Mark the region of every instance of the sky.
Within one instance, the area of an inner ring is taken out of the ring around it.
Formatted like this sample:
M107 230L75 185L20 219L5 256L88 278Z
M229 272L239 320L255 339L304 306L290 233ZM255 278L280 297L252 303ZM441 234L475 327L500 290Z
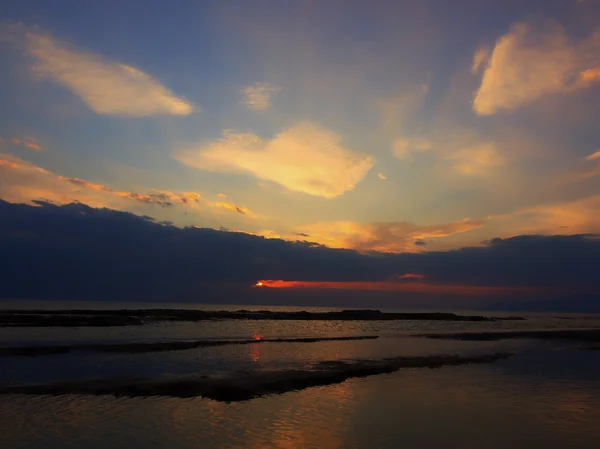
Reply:
M148 217L180 227L211 228L276 239L386 256L450 252L468 248L489 248L494 238L509 241L520 236L571 236L600 234L600 0L480 0L312 1L239 0L158 2L133 0L105 2L6 0L0 6L0 197L11 204L64 206L74 202ZM297 274L288 273L288 281L304 281ZM421 273L411 269L397 275Z

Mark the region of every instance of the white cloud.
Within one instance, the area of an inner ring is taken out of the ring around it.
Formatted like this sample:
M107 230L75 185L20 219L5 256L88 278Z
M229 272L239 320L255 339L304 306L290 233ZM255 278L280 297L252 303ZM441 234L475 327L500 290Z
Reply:
M194 109L191 103L174 95L171 91L151 76L131 66L107 60L97 55L75 49L66 43L47 35L26 31L24 35L26 52L33 58L33 70L40 75L48 77L78 95L84 103L97 113L110 115L133 116L146 116L159 114L180 115L190 114Z
M242 103L246 105L248 109L262 111L269 109L271 106L271 97L282 89L273 86L268 83L256 83L246 87L241 90L243 97Z
M486 174L493 168L504 165L506 161L504 157L499 153L493 143L482 143L462 149L453 155L447 157L446 159L452 161L453 167L457 172L466 175L482 175Z
M478 115L491 115L501 110L513 110L531 103L544 95L569 92L587 87L600 80L599 57L600 41L597 35L593 35L588 39L578 43L571 42L565 35L561 27L555 26L548 30L538 31L524 23L516 23L509 33L498 39L487 61L480 86L475 94L473 109ZM474 59L474 66L477 54Z
M340 136L333 132L310 122L303 122L281 132L267 141L251 133L241 133L226 131L221 139L215 141L202 143L196 147L174 154L175 159L190 166L209 171L250 173L262 180L272 181L292 190L326 198L333 198L353 189L357 183L361 181L374 163L372 156L357 153L342 146Z
M424 138L416 137L418 138L399 138L395 140L392 144L392 151L395 156L400 159L406 159L415 153L420 152L424 152L432 149L432 144L428 139Z
M377 175L379 179L383 180L387 180L387 176L382 173L383 172L378 172L378 174Z

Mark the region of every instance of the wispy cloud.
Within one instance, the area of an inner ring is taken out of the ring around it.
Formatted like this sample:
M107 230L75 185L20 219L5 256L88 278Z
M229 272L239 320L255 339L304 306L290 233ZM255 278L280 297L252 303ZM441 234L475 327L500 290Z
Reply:
M582 159L582 164L583 168L571 171L560 178L567 183L583 181L600 175L600 150L587 156ZM597 161L599 162L590 168L590 163L593 163Z
M535 206L522 208L512 213L490 218L492 226L495 222L500 225L506 235L533 234L543 234L548 235L552 234L563 235L595 233L600 233L600 194L587 197L559 202L546 203Z
M483 175L488 174L490 170L505 164L506 160L498 151L493 143L482 143L459 150L458 152L446 158L452 163L454 170L463 175Z
M86 105L99 114L139 117L159 114L180 115L190 114L195 109L191 103L175 95L166 87L153 77L134 67L107 59L95 54L77 49L72 46L49 35L25 30L20 30L26 53L33 59L32 69L36 73L60 84L79 96Z
M430 141L425 138L417 137L415 138L400 138L395 140L392 144L392 151L395 156L400 159L407 159L414 154L420 152L424 152L432 149L432 145Z
M591 154L584 158L587 161L592 161L600 159L600 150L592 154Z
M268 109L272 106L271 100L273 96L281 90L281 88L275 87L268 83L256 83L246 87L241 90L241 94L243 95L242 104L245 104L248 109L259 111L263 111Z
M390 292L403 292L457 295L477 295L475 296L513 293L542 291L545 289L522 286L488 286L445 284L430 284L423 282L406 282L398 281L403 277L397 277L393 279L385 281L321 281L299 280L260 280L256 283L265 288L309 290L336 290L359 291Z
M161 190L154 190L143 193L119 190L104 185L91 182L78 178L60 176L48 171L29 162L11 155L0 153L0 197L10 201L28 203L37 200L44 199L52 201L58 204L64 204L77 201L97 207L127 208L127 203L134 203L165 208L178 206L202 210L207 208L224 210L244 215L248 217L257 217L254 213L248 209L228 201L216 200L211 200L196 192L176 192Z
M485 47L480 47L482 48L477 49L473 56L473 60L471 69L471 73L475 74L479 73L480 68L482 68L489 57L489 49Z
M15 138L11 139L11 143L22 146L35 151L41 151L44 149L43 148L35 138L25 136L21 138Z
M383 180L387 180L387 176L381 172L377 172L379 173L377 175L379 179Z
M21 166L15 162L8 160L4 159L0 159L0 167L2 167L10 169L17 169Z
M143 194L132 192L115 190L106 186L85 181L83 179L58 176L58 179L65 182L73 185L79 188L88 189L110 193L116 196L127 199L150 205L157 205L161 207L170 207L177 203L188 205L194 203L199 203L201 199L200 195L194 192L187 192L179 194L167 191L154 191L147 194Z
M455 222L433 225L419 225L407 222L386 222L363 224L345 221L335 222L324 222L298 228L306 236L305 240L336 248L351 248L362 252L369 251L394 252L414 252L420 249L419 241L442 238L471 230L483 226L483 220L474 220L466 218Z
M174 158L187 165L208 171L249 173L260 179L275 182L291 190L326 198L333 198L353 189L364 177L374 164L372 156L357 153L343 146L339 135L329 130L310 122L303 122L285 130L268 140L264 140L252 133L239 133L232 131L226 131L220 140L202 143L195 148L188 149L175 154Z
M587 87L600 80L599 58L600 41L595 34L582 42L570 42L562 28L556 25L544 30L538 30L525 23L516 23L510 32L498 39L487 61L480 86L475 94L473 109L478 115L491 115L501 110L513 110L531 103L544 95L556 93L565 93ZM477 52L474 58L474 65L478 55Z

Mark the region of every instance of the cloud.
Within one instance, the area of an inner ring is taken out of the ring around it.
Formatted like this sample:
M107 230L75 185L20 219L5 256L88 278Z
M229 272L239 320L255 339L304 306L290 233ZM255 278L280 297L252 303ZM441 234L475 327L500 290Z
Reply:
M496 218L501 220L517 233L564 234L587 233L600 233L600 194L580 199L540 205L519 210L511 214Z
M142 203L152 205L157 205L163 207L169 207L173 206L175 202L187 205L189 205L193 202L200 202L201 196L194 192L187 192L182 194L178 194L171 192L159 191L155 191L148 194L142 194L131 192L115 190L100 184L96 184L82 180L78 178L73 178L58 176L59 180L69 183L77 187L99 191L106 192L122 198L128 199Z
M20 166L16 163L15 162L4 159L0 159L0 167L3 167L11 169L18 169Z
M583 158L582 161L586 166L585 168L574 170L568 173L561 177L561 179L567 182L578 182L590 179L600 175L600 151L597 151ZM595 162L598 161L593 167L589 168L589 162Z
M332 300L331 291L318 295L319 284L342 292L347 305L372 307L376 298L370 295L354 296L357 289L392 293L398 304L415 294L417 305L449 308L460 302L463 295L468 294L479 301L489 295L504 294L507 299L514 299L515 293L541 295L600 291L597 268L600 264L600 238L588 235L554 236L520 236L508 239L494 239L480 247L441 252L366 255L353 251L327 248L308 243L268 239L241 233L192 228L180 228L155 222L151 219L108 209L97 209L81 204L54 205L37 201L33 206L0 201L0 254L11 254L10 258L0 258L0 297L42 299L46 298L131 300L136 299L172 301L198 300L218 302L233 298L240 302L271 301L281 304L285 297L282 289L253 289L257 280L279 280L303 284L307 291L304 301L319 301L326 306ZM443 301L436 298L444 292Z
M22 146L35 151L41 151L44 149L43 148L35 138L25 136L21 138L15 138L11 139L11 143Z
M490 170L505 164L506 160L497 150L493 143L483 143L468 147L460 150L456 153L445 158L452 163L454 170L463 175L483 175L488 174Z
M79 50L49 35L24 30L23 37L26 52L33 60L32 68L35 73L48 78L63 86L79 96L84 103L98 114L139 117L161 114L176 115L187 115L194 111L193 105L187 101L174 95L170 90L153 77L134 67L117 62L111 61L92 53Z
M395 156L400 159L405 159L409 158L413 154L419 152L424 152L432 149L432 144L428 139L424 138L400 138L395 140L392 144L392 151Z
M599 159L600 159L600 150L592 154L591 154L584 158L584 160L589 161L593 161Z
M513 110L532 103L539 98L547 94L566 93L588 87L600 80L599 56L600 42L596 34L586 40L579 42L570 42L562 28L556 25L543 30L537 30L525 23L516 23L510 32L498 39L487 61L480 86L475 94L473 109L479 116L492 115L501 110Z
M471 69L471 73L475 74L479 73L480 68L483 66L488 59L490 53L488 48L482 47L477 49L474 55Z
M175 154L174 158L187 165L203 170L221 172L248 173L260 179L275 182L291 190L325 198L333 198L353 189L364 177L374 164L372 156L357 153L342 146L340 136L333 132L310 122L303 122L281 132L269 140L264 140L251 133L241 133L226 131L221 139L211 142L204 142L196 147Z
M527 287L512 287L453 285L434 285L421 282L397 282L396 280L380 281L302 281L270 280L262 279L257 282L262 287L267 288L305 290L319 290L323 291L332 290L407 293L436 294L439 295L468 295L485 296L505 293L516 293L523 292L532 293L538 291ZM409 279L400 277L400 279Z
M275 87L268 83L256 83L242 89L241 93L243 96L242 104L245 104L248 109L259 111L263 111L268 109L272 106L271 101L272 96L279 92L282 89Z
M239 213L243 215L248 215L252 213L247 209L248 208L241 207L232 203L224 202L219 202L215 203L216 207L220 207L225 209Z
M387 178L382 172L378 172L377 176L378 176L379 179L383 180L387 180Z
M144 193L117 190L104 185L90 182L77 178L56 175L25 160L6 154L0 153L0 197L12 202L19 202L31 204L39 200L48 200L58 204L66 204L74 201L78 201L98 207L127 208L127 204L132 202L152 206L167 208L178 206L201 209L211 208L232 211L250 217L255 217L254 213L248 209L230 202L222 201L212 201L195 192L175 192L160 190L154 190Z
M407 222L385 222L365 224L350 222L324 222L302 227L300 231L307 234L306 240L334 248L349 248L364 252L372 251L391 252L413 252L419 249L418 246L422 245L423 239L438 239L475 229L483 226L483 220L472 220L467 218L454 222L436 225L418 225Z
M422 280L426 278L427 277L423 275L418 273L406 273L398 276L398 279L403 280Z

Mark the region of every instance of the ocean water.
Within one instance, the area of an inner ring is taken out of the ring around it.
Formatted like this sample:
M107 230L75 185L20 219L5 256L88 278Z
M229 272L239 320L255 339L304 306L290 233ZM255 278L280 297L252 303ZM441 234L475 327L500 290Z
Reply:
M343 383L278 394L237 403L225 403L202 398L180 399L159 397L143 398L121 398L81 395L46 396L0 395L0 448L273 448L556 448L598 448L600 436L600 351L576 350L577 343L521 339L486 342L425 339L415 335L424 332L531 329L600 328L600 317L595 315L534 314L524 321L472 322L408 321L363 322L289 321L248 321L244 320L166 323L136 327L90 328L0 328L0 339L4 346L63 343L157 341L215 338L285 337L379 335L378 340L334 341L311 343L261 343L143 354L76 353L30 357L0 357L0 382L41 382L134 376L153 378L185 374L220 374L233 372L305 368L318 361L368 359L413 355L481 354L502 351L514 352L516 356L489 364L403 369L394 373L347 380ZM0 308L126 308L173 307L173 305L24 302L0 302ZM179 308L317 310L317 308L288 308L236 306L195 306L184 304Z

